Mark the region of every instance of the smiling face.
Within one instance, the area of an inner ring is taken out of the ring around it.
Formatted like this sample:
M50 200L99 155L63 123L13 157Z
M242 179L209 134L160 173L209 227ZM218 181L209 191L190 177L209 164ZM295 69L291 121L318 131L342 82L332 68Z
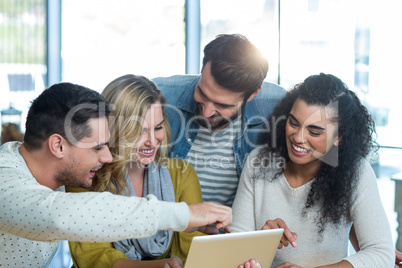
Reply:
M151 105L147 111L144 120L142 128L142 132L140 137L135 146L137 150L136 151L135 157L133 160L137 165L132 166L137 166L142 168L151 163L155 160L155 156L161 144L165 137L165 130L163 125L164 121L162 106L159 102Z
M288 117L286 124L286 143L290 161L297 165L311 165L316 166L317 170L321 164L321 159L334 145L338 146L340 140L337 133L337 123L333 120L336 116L336 112L334 108L330 108L318 105L309 105L304 101L298 98L293 105Z
M59 185L63 185L75 187L89 188L92 184L92 180L95 174L95 171L101 168L104 163L110 163L112 160L112 156L109 150L108 143L110 138L109 133L108 122L105 117L102 118L93 118L88 121L88 125L91 130L91 135L82 139L75 145L67 145L68 154L66 158L66 167L57 173L55 178Z
M196 101L200 118L198 121L202 126L215 130L219 130L224 128L232 121L237 118L244 101L244 92L234 92L217 84L210 71L211 63L209 62L204 67L199 81L194 92L194 100Z

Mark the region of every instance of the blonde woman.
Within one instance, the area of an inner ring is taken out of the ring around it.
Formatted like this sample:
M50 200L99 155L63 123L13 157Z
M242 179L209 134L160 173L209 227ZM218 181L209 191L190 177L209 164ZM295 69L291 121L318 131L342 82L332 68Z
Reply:
M112 105L113 110L109 120L111 136L109 145L114 160L97 171L91 191L108 191L115 194L141 197L153 193L159 200L192 203L202 203L201 191L197 175L193 167L183 160L166 158L170 133L170 129L164 109L165 99L154 83L143 76L125 75L114 80L106 87L102 93L107 101ZM154 236L147 238L125 240L107 243L89 243L69 242L70 250L75 267L181 267L186 258L192 237L202 234L200 232L188 233L165 231L158 231ZM83 189L76 189L70 188L69 191L83 191ZM127 222L127 228L132 228L130 222ZM113 215L105 215L105 217L113 217ZM119 204L109 204L114 207Z

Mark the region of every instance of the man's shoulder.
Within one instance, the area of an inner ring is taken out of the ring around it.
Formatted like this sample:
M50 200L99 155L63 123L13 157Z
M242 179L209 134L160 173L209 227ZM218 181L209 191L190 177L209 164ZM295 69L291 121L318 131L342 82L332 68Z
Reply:
M263 82L261 91L260 92L254 99L257 100L264 100L268 99L272 100L279 100L283 98L286 93L286 91L284 88L277 84L270 82Z
M186 89L194 84L194 85L198 82L199 76L200 75L173 75L175 76L163 77L157 77L152 79L152 81L156 83L159 89L163 91L168 90L181 90Z
M194 114L195 110L195 102L193 96L194 90L197 84L199 79L199 75L175 75L177 76L166 77L162 77L154 78L153 80L162 92L166 99L167 103L175 106L180 109L188 111Z
M19 154L18 149L21 144L21 142L8 142L0 146L0 165L9 164L10 164L12 167L14 162L15 164L15 159L17 159Z
M0 172L1 188L3 189L19 187L25 188L29 185L33 185L35 186L39 185L35 178L34 178L25 162L23 157L19 153L18 149L21 144L20 142L9 142L4 144L0 148Z
M265 118L269 116L272 112L275 107L286 94L286 90L280 86L274 83L268 82L264 82L261 90L251 101L247 103L246 108L246 117L249 118L257 116L261 116Z

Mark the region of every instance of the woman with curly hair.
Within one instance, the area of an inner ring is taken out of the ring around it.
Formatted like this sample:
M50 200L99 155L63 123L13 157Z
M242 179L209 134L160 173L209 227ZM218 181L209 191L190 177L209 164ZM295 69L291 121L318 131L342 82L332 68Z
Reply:
M183 160L167 158L167 149L170 133L170 129L165 112L165 99L154 83L143 76L126 75L116 79L107 85L102 93L107 101L112 105L113 111L109 117L110 131L110 140L109 145L113 158L112 162L103 166L96 174L91 190L100 192L108 191L114 194L142 197L152 193L160 200L172 202L202 203L200 184L194 168ZM69 242L70 251L75 267L164 267L181 267L186 258L192 237L203 234L199 232L187 233L162 230L149 238L124 240L107 243L95 243ZM83 191L85 190L69 188L68 191ZM127 221L127 228L134 228L131 223ZM117 203L110 206L118 206Z
M284 228L284 234L279 245L273 264L279 268L290 267L394 267L394 248L388 221L379 196L375 174L366 158L377 150L377 144L373 141L374 123L366 108L362 105L357 96L339 79L332 75L322 73L311 76L288 92L282 101L278 104L270 118L271 123L265 134L266 146L254 150L249 156L240 181L233 207L233 221L231 228L233 232L267 229ZM348 255L348 244L351 227L360 248L356 254Z

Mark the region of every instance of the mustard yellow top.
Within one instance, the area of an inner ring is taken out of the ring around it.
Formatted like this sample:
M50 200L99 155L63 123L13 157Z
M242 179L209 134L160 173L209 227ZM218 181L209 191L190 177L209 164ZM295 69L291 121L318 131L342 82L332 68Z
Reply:
M124 253L114 248L112 242L108 243L95 243L77 242L69 241L70 253L73 261L74 267L84 268L87 267L103 267L101 268L112 267L119 259L128 259ZM199 181L196 173L193 167L188 162L177 159L169 159L167 165L172 181L175 194L175 202L198 203L202 203L202 198ZM192 233L174 232L169 248L163 255L156 259L162 259L171 256L178 256L185 263L192 238L195 236L204 235L203 233L197 232ZM87 189L66 187L66 192L83 192Z

